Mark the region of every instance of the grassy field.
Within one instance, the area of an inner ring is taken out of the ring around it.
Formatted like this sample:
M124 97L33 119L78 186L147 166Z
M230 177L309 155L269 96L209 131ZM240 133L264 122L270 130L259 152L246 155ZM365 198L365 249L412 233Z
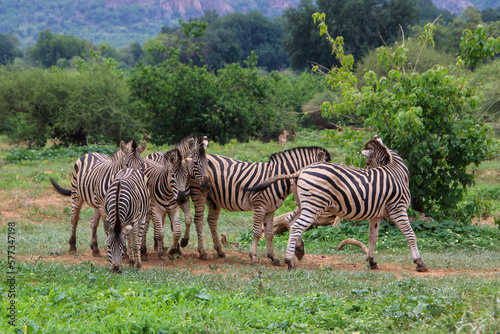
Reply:
M69 255L70 216L71 200L55 193L48 179L49 175L68 189L74 161L83 153L68 151L15 151L0 138L0 262L1 268L0 301L0 333L350 333L402 333L425 332L493 333L500 330L500 230L494 222L500 220L500 163L498 159L483 163L476 171L478 180L467 196L478 196L488 202L487 213L479 225L463 225L452 222L413 222L423 260L431 270L427 273L416 273L409 248L402 234L386 223L381 228L376 257L380 270L368 270L363 252L353 247L336 252L336 245L347 236L367 243L368 224L355 224L345 221L337 228L318 228L305 233L306 254L294 272L288 272L285 267L272 267L265 255L265 241L259 244L260 266L249 266L248 254L251 242L251 212L222 212L219 227L233 244L227 247L228 258L219 260L211 248L209 261L197 260L195 231L193 227L189 245L184 249L182 258L169 260L165 266L156 266L153 252L141 271L124 267L122 274L111 274L105 257L93 258L89 249L91 208L83 207L77 234L77 255ZM282 149L276 142L269 143L253 142L242 144L232 142L224 146L211 143L207 152L249 161L265 161L269 155ZM322 133L302 132L288 147L322 145L331 152L334 162L343 163L346 152L321 140ZM287 234L275 237L275 248L281 260L286 246ZM277 215L293 210L293 200L289 197ZM102 254L105 246L104 232L100 226L98 238ZM205 246L212 248L209 231L205 225ZM171 148L149 146L147 153ZM12 156L24 155L26 160L8 161ZM148 247L152 248L152 237L148 234ZM165 245L171 241L167 228Z

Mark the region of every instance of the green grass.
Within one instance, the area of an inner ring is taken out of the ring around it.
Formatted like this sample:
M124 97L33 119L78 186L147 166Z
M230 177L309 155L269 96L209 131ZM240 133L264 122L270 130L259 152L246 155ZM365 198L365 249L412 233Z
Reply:
M310 269L297 262L297 270L289 272L284 268L268 267L264 239L259 242L258 254L266 265L254 267L247 265L248 258L227 261L220 259L209 265L191 257L181 266L168 265L139 271L125 266L119 275L110 273L108 266L99 266L86 262L69 265L47 261L46 257L67 257L70 228L70 198L65 205L47 204L42 206L36 201L54 195L47 176L54 177L62 186L69 187L75 157L52 152L53 156L48 158L35 152L29 161L5 162L5 157L13 151L0 147L0 207L14 202L16 218L0 215L0 314L0 333L326 333L394 333L494 332L500 322L500 232L498 226L482 227L445 221L437 223L413 222L422 258L431 270L431 274L418 274L410 270L368 270L364 255L358 248L350 246L337 253L335 247L345 237L356 238L367 243L368 224L343 221L339 228L321 228L308 231L304 234L306 255L336 255L340 262L356 265L357 270L344 270L345 266L327 265ZM387 224L382 226L375 256L382 268L414 268L409 247L402 233ZM251 243L252 212L223 212L219 222L219 232L227 233L229 241L240 243L239 252L248 254ZM265 161L269 155L283 149L276 143L251 142L246 144L231 142L224 146L209 144L209 153L231 156L248 161ZM492 172L499 171L499 160L482 163L477 170L479 177L469 196L478 196L490 202L489 213L499 217L500 198L496 194L500 181ZM10 300L9 294L7 252L8 224L11 220L16 222L16 326L10 326L6 317ZM316 132L302 132L288 147L320 145L328 148L335 162L343 163L345 154L342 149L326 145ZM83 207L77 232L78 253L88 252L90 237L89 221L93 210ZM275 236L274 246L278 257L282 260L288 235ZM209 231L206 223L204 228L205 246L211 257L215 256ZM196 253L196 235L194 225L191 231L191 241L184 252ZM294 201L290 196L276 215L294 210ZM100 226L97 237L102 251L105 244L104 232ZM150 146L147 153L171 148ZM170 245L171 237L167 224L165 245ZM148 247L152 248L151 231L148 235Z

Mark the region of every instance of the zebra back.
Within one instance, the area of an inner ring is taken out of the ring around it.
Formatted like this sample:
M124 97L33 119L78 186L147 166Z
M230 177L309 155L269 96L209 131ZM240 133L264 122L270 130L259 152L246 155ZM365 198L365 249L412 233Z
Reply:
M127 143L121 141L119 150L114 153L112 159L103 154L97 153L88 153L77 160L74 167L71 185L71 191L75 201L79 198L94 208L98 208L104 199L106 192L116 173L123 168L131 168L139 170L142 168L142 162L141 153L146 149L146 141L138 146L134 139Z
M104 229L107 235L107 252L109 261L111 266L111 270L118 271L125 247L125 235L135 224L143 224L149 208L150 198L147 186L147 177L141 172L130 168L126 168L117 173L107 192L104 203L104 208L106 215L106 219L104 222ZM139 246L142 240L133 240ZM142 230L143 226L139 226L135 227Z
M252 203L258 200L267 207L279 207L284 199L291 193L291 183L287 180L277 183L272 188L261 194L250 194L243 191L244 189L249 188L263 181L270 176L278 174L288 174L296 172L302 168L313 163L330 160L330 155L325 149L318 147L301 147L291 149L271 155L268 163L249 163L226 157L208 154L208 164L212 185L210 189L210 198L219 206L228 210L235 211L243 211L252 210Z

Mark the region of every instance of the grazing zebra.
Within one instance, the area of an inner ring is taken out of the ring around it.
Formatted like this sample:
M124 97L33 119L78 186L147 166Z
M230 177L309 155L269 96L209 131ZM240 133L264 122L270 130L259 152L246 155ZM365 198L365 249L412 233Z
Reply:
M208 147L208 138L205 136L201 137L200 135L194 134L186 137L176 144L175 148L179 150L183 159L187 158L191 158L192 162L188 170L188 184L196 184L203 189L207 189L209 186L209 178L207 170L206 148ZM186 230L181 241L181 247L185 247L188 243L189 239L190 229L192 222L192 218L190 210L190 203L188 199L181 206L185 219ZM146 156L146 159L152 160L161 163L163 163L165 152L156 152ZM143 237L142 251L143 257L146 253L146 238ZM150 222L146 222L144 236L146 236ZM186 192L186 197L189 198L190 193L189 191L190 187L187 187ZM157 250L157 244L155 239L154 249Z
M169 251L169 255L180 254L178 241L181 235L180 226L180 221L179 204L186 202L186 195L187 173L188 168L191 163L191 158L182 159L179 149L174 149L164 154L163 159L163 165L152 160L144 159L144 169L143 171L147 178L147 184L150 192L151 200L150 210L146 219L146 223L153 219L154 231L154 238L158 246L158 258L160 263L163 263L164 248L163 246L164 232L163 227L166 214L168 214L170 219L173 235L173 244ZM147 260L147 253L141 249L143 260ZM146 233L146 227L144 233L144 240Z
M285 259L289 269L295 269L294 258L295 249L301 235L314 221L318 217L327 210L341 218L353 220L364 220L369 219L369 244L367 259L371 268L376 270L377 264L374 260L374 248L377 241L380 222L383 217L389 216L396 224L408 241L414 261L417 265L416 270L421 272L428 270L421 258L417 246L416 238L408 219L407 212L411 199L409 187L409 171L401 157L385 146L379 136L366 143L364 149L361 153L366 156L368 169L363 169L327 163L320 163L309 166L296 173L289 175L282 175L272 178L257 186L247 189L249 191L262 191L277 181L295 179L294 192L297 207L287 218L290 228L290 232Z
M123 256L127 251L125 245L125 237L128 238L129 249L131 249L131 254L130 265L140 269L142 265L140 254L140 249L145 221L150 205L150 196L147 184L147 177L141 172L131 168L127 168L121 170L115 174L114 180L110 185L107 191L103 205L106 218L104 222L104 227L107 237L107 252L110 265L110 269L114 272L120 272L119 267Z
M222 209L233 211L253 211L253 240L250 254L251 264L257 264L257 245L262 233L262 226L264 226L267 248L267 255L271 260L273 265L281 266L279 259L275 257L273 245L273 233L272 229L274 213L282 204L285 199L291 192L291 182L287 180L277 183L266 191L255 193L243 192L244 188L251 187L261 182L272 175L293 173L304 167L317 162L330 161L330 155L325 149L318 147L301 147L287 150L271 155L267 163L252 163L240 161L227 157L208 154L207 156L211 187L207 191L195 186L191 186L191 198L195 206L195 220L198 238L198 250L200 259L208 259L207 254L204 248L202 232L205 207L207 200L209 205L208 222L210 228L215 249L220 257L225 257L225 253L220 242L217 230L218 220Z
M100 217L105 218L102 206L108 188L114 178L114 175L120 170L128 167L140 170L142 161L141 154L146 148L146 141L138 146L134 139L128 143L120 142L120 149L114 153L112 159L103 154L97 153L88 153L78 159L74 166L71 184L71 189L66 189L59 186L51 177L50 180L56 191L65 196L71 196L72 200L71 223L72 227L71 236L69 240L70 249L69 252L73 255L76 251L76 232L81 208L84 202L95 209L91 221L91 247L93 256L100 256L97 240L97 231Z

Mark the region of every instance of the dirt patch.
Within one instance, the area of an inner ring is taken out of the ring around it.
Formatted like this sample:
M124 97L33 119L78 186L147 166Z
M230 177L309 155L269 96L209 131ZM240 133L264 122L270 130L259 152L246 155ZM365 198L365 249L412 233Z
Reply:
M234 266L251 266L249 262L248 254L242 252L232 251L226 251L227 258L210 258L207 260L199 260L197 252L188 252L184 251L182 257L174 259L170 259L166 260L164 265L159 265L156 252L148 253L149 260L142 262L144 271L155 267L174 268L180 270L188 270L193 273L198 274L222 274L229 273L234 270ZM377 272L385 272L393 274L399 278L411 276L420 277L442 277L452 275L468 275L497 278L500 270L491 270L478 272L471 270L466 270L430 269L428 272L420 273L415 270L415 266L410 264L401 266L393 263L379 263L379 269L375 270ZM362 262L358 263L352 263L344 261L341 256L329 255L305 255L301 262L296 261L297 269L307 269L318 270L330 267L334 270L361 271L367 271L367 265ZM91 263L97 266L108 267L109 265L105 250L101 249L101 256L97 257L93 257L90 250L81 252L75 255L64 254L49 256L39 256L21 257L21 260L34 262L37 261L61 263L68 265L76 265L84 263ZM273 266L267 258L262 258L260 266L273 270L278 270L287 271L287 266L277 267ZM128 266L124 261L121 266Z

